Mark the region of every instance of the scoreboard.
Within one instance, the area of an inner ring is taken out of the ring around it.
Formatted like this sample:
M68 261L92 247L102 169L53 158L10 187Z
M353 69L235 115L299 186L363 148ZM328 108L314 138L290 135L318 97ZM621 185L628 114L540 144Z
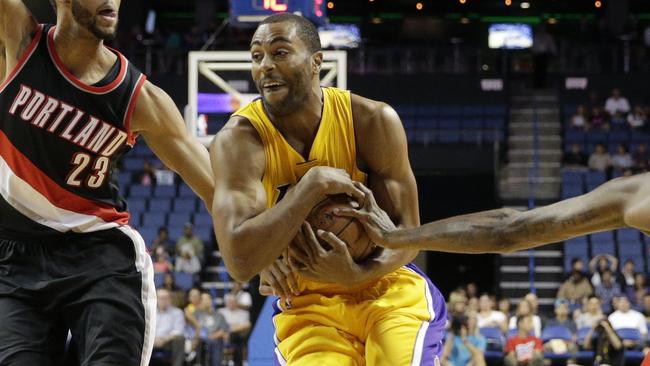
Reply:
M284 12L297 13L309 19L318 25L323 25L326 21L326 11L325 0L230 0L230 17L233 22L238 23L258 22L266 17L275 13L282 13Z

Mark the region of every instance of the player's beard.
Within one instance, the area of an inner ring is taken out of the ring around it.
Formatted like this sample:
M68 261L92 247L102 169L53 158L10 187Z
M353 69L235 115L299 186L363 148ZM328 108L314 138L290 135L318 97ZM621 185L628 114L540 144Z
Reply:
M75 20L82 26L92 33L96 38L103 40L113 40L116 36L117 24L111 29L103 29L97 25L96 19L96 15L94 15L80 4L78 0L72 0L72 14Z
M263 103L266 110L272 115L277 117L289 115L302 109L309 98L309 94L311 91L311 75L302 74L298 71L293 76L294 83L288 85L289 87L286 96L280 101L272 104L267 101L264 96L264 93L261 93Z

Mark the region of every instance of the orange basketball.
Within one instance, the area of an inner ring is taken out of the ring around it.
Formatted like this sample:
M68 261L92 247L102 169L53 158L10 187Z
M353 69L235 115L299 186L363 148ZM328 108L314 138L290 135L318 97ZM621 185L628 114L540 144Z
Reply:
M314 231L319 229L331 232L347 244L348 249L353 259L358 262L366 258L376 246L368 237L361 223L353 218L336 216L333 212L336 208L347 208L352 207L348 196L344 195L334 195L324 200L314 207L307 218ZM319 239L322 245L327 248L330 248L329 244Z

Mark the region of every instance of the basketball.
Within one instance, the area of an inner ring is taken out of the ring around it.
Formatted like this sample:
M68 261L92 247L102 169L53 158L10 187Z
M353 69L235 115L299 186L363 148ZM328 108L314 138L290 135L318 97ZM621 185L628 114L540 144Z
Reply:
M334 195L324 200L314 207L306 219L315 231L319 229L331 232L347 244L348 249L353 259L358 262L366 258L376 246L368 237L361 223L353 218L336 216L333 211L338 208L347 208L351 207L350 197L343 195ZM322 245L329 249L330 245L319 239Z

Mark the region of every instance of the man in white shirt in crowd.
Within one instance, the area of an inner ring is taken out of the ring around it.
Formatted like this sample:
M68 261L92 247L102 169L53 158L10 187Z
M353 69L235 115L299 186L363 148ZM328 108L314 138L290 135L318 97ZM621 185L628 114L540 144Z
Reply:
M499 328L503 333L507 333L507 324L506 317L504 313L498 311L494 311L493 307L494 303L488 294L482 294L479 299L479 310L477 314L477 328L494 327Z
M612 91L612 95L606 100L605 109L612 117L618 113L624 115L630 112L630 106L628 101L626 97L621 96L620 91L617 87Z
M154 344L154 351L164 350L171 353L171 366L183 366L184 362L184 336L185 320L183 311L171 305L171 297L169 291L160 288L157 293L157 316L155 337Z
M631 328L638 329L641 334L643 339L647 339L647 335L648 331L645 318L642 313L632 309L629 299L625 296L618 296L615 300L616 311L609 315L609 320L615 330L626 328ZM624 341L625 346L634 346L628 344Z
M236 366L241 366L243 363L243 349L249 332L251 328L250 315L249 311L240 308L237 303L237 298L232 294L230 293L225 296L226 307L218 310L219 313L223 315L230 329L230 342L234 347L233 360Z

